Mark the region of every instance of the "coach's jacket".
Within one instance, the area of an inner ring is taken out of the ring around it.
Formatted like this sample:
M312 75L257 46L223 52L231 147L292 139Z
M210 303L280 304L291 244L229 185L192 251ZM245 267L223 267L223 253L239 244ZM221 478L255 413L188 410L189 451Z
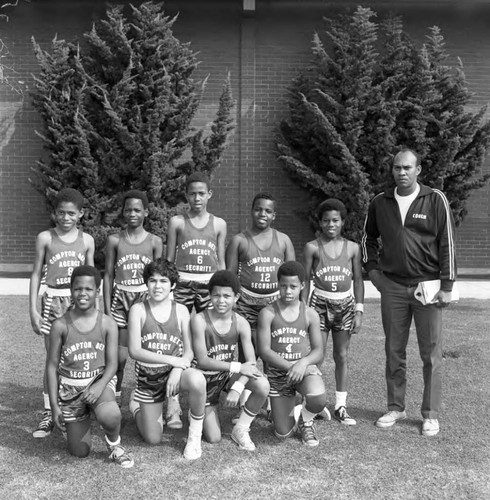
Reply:
M451 291L456 275L454 232L454 223L448 200L441 191L421 184L419 194L410 206L403 226L397 201L394 196L394 187L378 195L371 201L365 223L365 230L362 240L362 257L366 272L375 269L380 269L393 281L409 286L415 286L421 281L441 279L441 290ZM378 238L381 237L381 246Z

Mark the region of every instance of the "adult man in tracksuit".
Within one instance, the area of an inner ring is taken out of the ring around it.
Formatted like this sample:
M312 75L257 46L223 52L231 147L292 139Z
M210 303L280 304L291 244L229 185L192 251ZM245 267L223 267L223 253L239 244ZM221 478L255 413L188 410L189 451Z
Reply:
M412 317L414 318L420 353L423 365L424 390L421 411L423 419L422 434L431 437L439 432L438 418L441 404L442 348L442 308L449 304L451 292L456 275L456 267L454 251L454 224L448 201L443 193L419 183L418 179L421 169L419 157L412 149L402 149L394 158L392 172L396 186L374 197L369 206L362 243L363 263L371 281L381 293L381 308L385 339L388 412L376 421L376 427L387 428L392 426L399 420L406 418L405 407L406 375L406 349ZM435 303L425 305L415 298L415 290L419 283L440 278L440 288L434 299Z

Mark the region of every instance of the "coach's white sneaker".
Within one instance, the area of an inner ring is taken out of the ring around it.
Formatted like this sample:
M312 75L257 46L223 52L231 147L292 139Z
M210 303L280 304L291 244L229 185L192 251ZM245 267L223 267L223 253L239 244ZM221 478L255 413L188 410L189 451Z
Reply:
M438 434L439 430L440 430L439 423L437 419L423 419L422 430L422 435L425 436L433 436L437 434Z
M400 411L389 411L381 417L376 421L376 426L380 428L389 428L393 426L397 421L402 420L406 418L406 412L404 411L398 412Z

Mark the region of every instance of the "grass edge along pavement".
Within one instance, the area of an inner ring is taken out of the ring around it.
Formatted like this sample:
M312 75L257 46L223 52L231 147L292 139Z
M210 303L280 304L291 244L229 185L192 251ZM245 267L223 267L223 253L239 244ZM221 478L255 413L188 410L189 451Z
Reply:
M271 427L262 415L253 426L251 434L259 449L254 453L240 452L230 439L232 411L223 410L224 438L218 445L203 444L203 459L189 464L181 458L187 431L165 431L162 445L151 447L141 442L127 407L127 398L134 382L133 365L128 367L123 406L123 434L125 444L135 459L135 468L123 471L108 462L102 434L93 422L93 451L87 459L77 459L69 455L59 431L45 440L34 440L29 433L37 423L44 355L41 339L31 332L27 311L28 297L0 297L0 336L2 343L0 354L0 498L113 498L119 494L129 498L314 498L366 499L387 498L428 498L481 499L490 497L490 424L485 417L490 411L490 389L487 381L490 358L490 318L488 314L490 301L464 299L444 312L445 351L443 408L440 434L430 439L420 436L422 376L415 335L411 334L408 349L407 419L388 430L375 429L374 422L385 410L384 358L383 337L379 314L379 300L367 300L363 331L351 342L350 367L349 411L358 422L357 426L348 428L333 420L320 422L317 427L321 445L310 450L295 438L281 444L272 434ZM323 372L331 405L334 400L333 364L330 340Z

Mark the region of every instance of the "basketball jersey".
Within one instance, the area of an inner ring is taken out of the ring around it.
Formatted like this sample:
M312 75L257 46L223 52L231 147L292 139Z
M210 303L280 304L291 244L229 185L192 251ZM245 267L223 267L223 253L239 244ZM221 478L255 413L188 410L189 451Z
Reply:
M86 379L88 382L96 376L104 371L105 365L105 336L102 332L102 324L103 312L98 312L95 325L92 330L85 332L79 331L73 323L70 312L63 316L66 322L67 330L66 338L61 350L60 362L58 371L60 376L72 379Z
M234 355L236 350L238 339L237 319L234 311L232 314L232 323L229 331L223 334L218 332L215 328L209 315L208 309L203 311L206 324L205 333L205 339L208 357L221 361L230 362L234 360Z
M340 255L336 258L332 258L326 254L322 241L318 238L317 242L319 251L319 256L318 261L313 271L313 276L314 286L318 289L334 293L343 292L347 292L351 289L352 279L352 260L348 257L347 248L348 241L344 239L344 241Z
M171 311L169 317L166 322L162 323L156 319L147 300L144 303L146 318L141 329L141 347L148 351L164 355L181 357L183 353L183 345L182 334L178 320L176 309L176 303L171 300ZM154 368L159 367L172 368L172 366L166 364L148 363L136 361L136 371L138 372L140 366Z
M54 229L50 229L51 243L47 248L46 255L45 282L48 287L56 289L69 289L71 277L74 268L84 264L86 259L86 249L83 237L83 232L78 230L77 239L73 242L68 243L63 241Z
M116 251L116 258L114 280L114 284L125 287L139 287L144 286L143 274L143 270L146 264L152 262L153 258L152 239L153 235L148 233L143 241L139 243L132 243L128 241L125 231L121 232Z
M214 225L214 216L210 213L208 223L202 228L196 228L186 213L184 215L184 228L183 233L179 238L177 245L177 250L175 263L180 273L192 274L196 275L203 274L211 274L218 270L217 241L217 237Z
M271 323L271 349L284 359L293 362L298 360L308 355L311 349L308 330L308 325L306 315L306 305L300 300L299 307L299 315L295 320L290 322L284 319L277 302L271 304L274 310L274 316Z
M246 253L246 260L239 261L238 274L241 286L247 290L254 293L264 295L270 294L276 292L278 288L277 270L284 261L285 256L283 251L280 247L276 230L272 229L273 234L271 244L266 250L261 250L257 245L248 231L241 232L246 238L248 246Z

